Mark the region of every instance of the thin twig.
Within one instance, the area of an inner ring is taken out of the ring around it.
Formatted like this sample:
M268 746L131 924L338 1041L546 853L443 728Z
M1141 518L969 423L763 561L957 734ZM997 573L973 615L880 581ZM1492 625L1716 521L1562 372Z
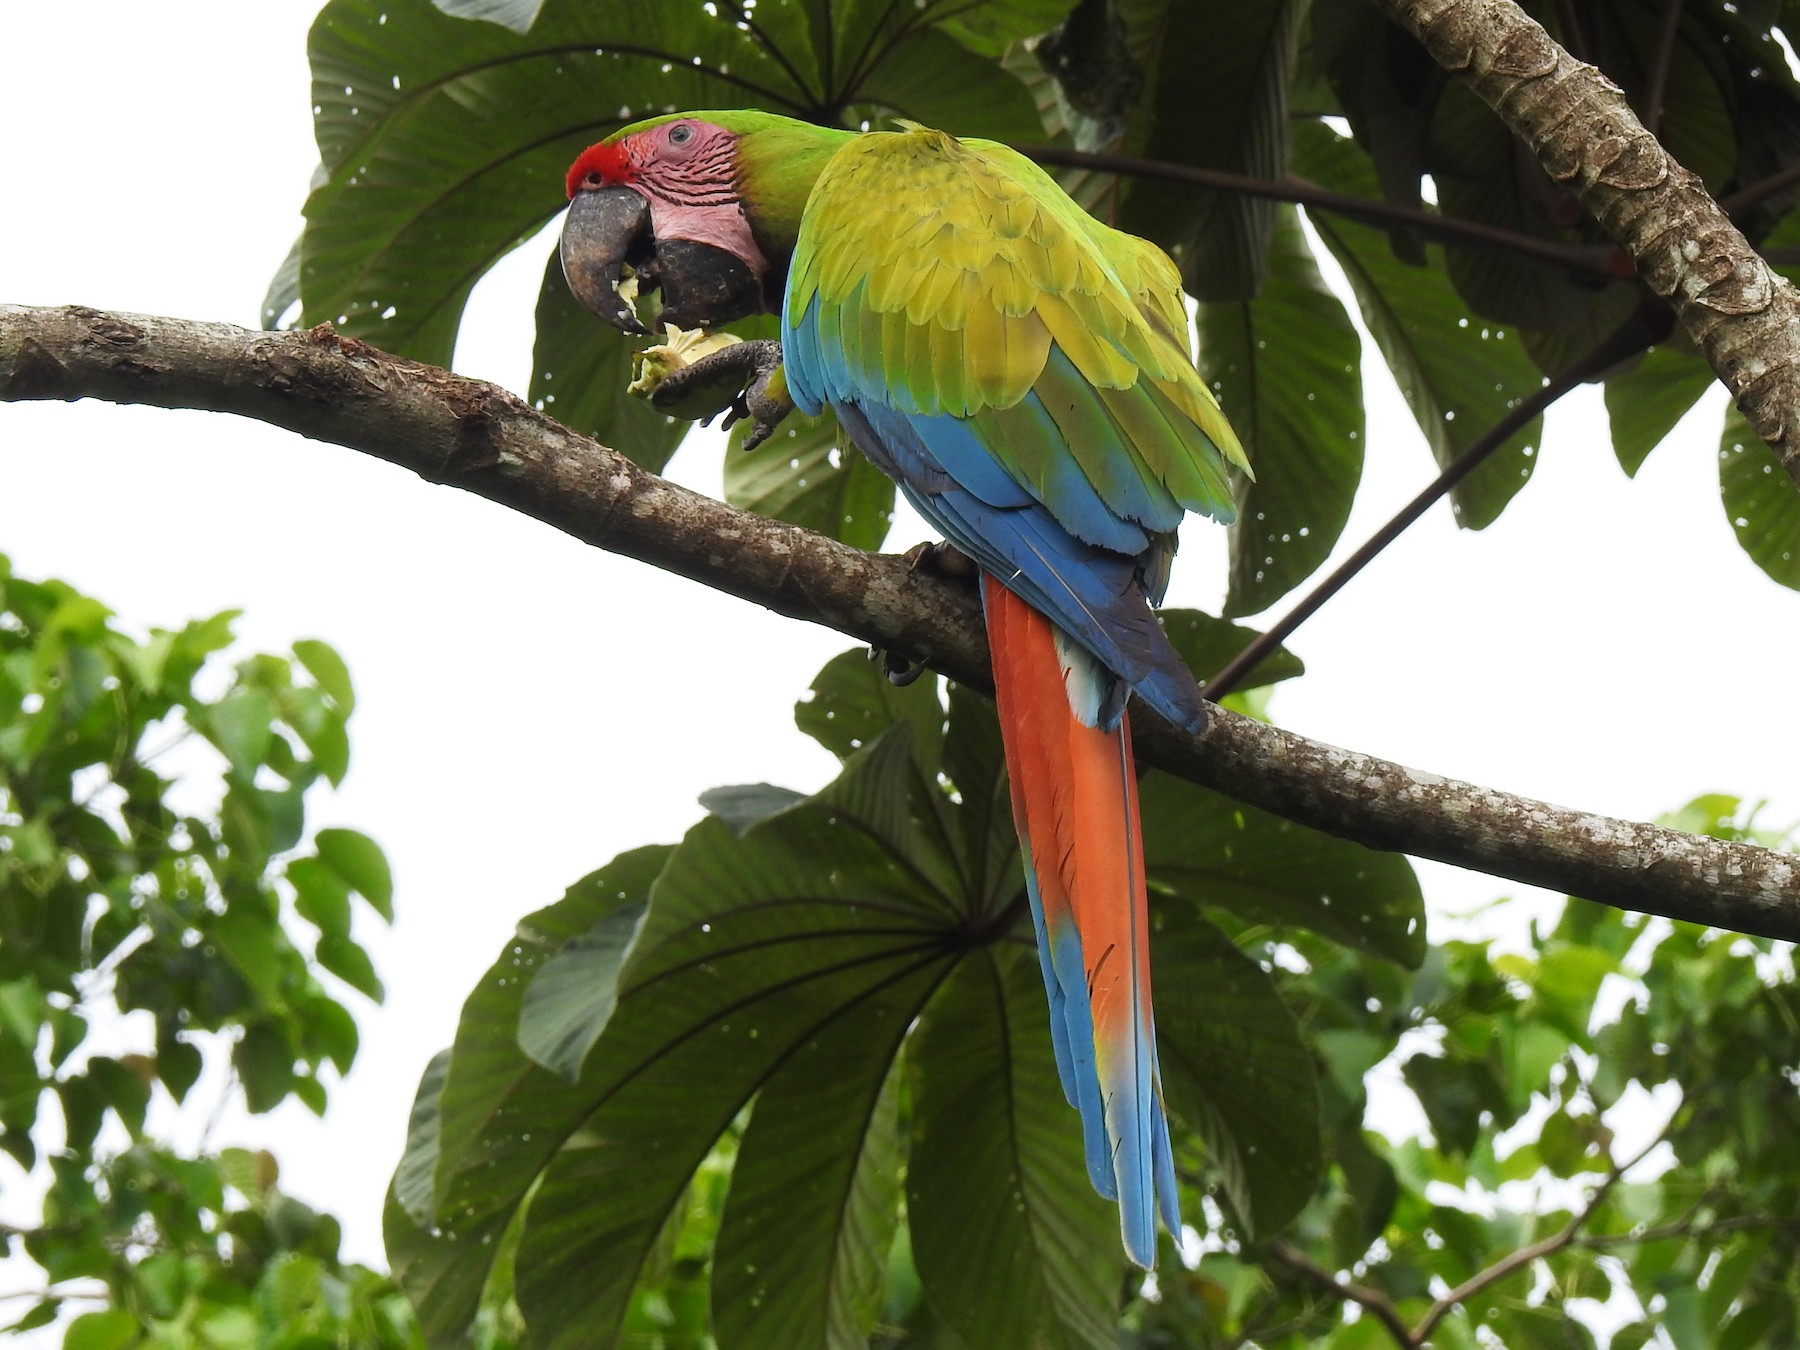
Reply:
M1278 1242L1266 1249L1270 1257L1334 1296L1361 1306L1380 1322L1403 1350L1412 1350L1419 1343L1390 1299L1382 1291L1348 1281L1343 1281L1292 1246Z
M1767 199L1800 183L1800 161L1796 161L1777 172L1743 187L1721 199L1719 205L1727 214L1735 218Z
M1151 159L1022 143L1014 148L1041 164L1184 183L1331 212L1374 225L1403 225L1439 242L1518 253L1588 275L1610 279L1631 275L1630 263L1611 245L1569 245L1435 212L1338 193L1292 174L1275 181Z
M1664 1141L1669 1126L1667 1122L1648 1144L1624 1163L1615 1163L1589 1196L1586 1204L1553 1235L1509 1253L1439 1298L1426 1313L1414 1333L1408 1348L1423 1346L1439 1322L1464 1301L1536 1261L1572 1244L1582 1228L1598 1209L1622 1177L1640 1163Z
M1674 1237L1706 1238L1712 1235L1759 1229L1800 1229L1800 1219L1784 1218L1771 1215L1746 1215L1727 1218L1704 1224L1694 1224L1691 1216L1658 1227L1617 1234L1580 1235L1570 1245L1598 1249L1652 1242Z
M1642 330L1636 318L1554 379L1524 397L1495 424L1455 457L1436 477L1359 548L1301 599L1290 611L1244 648L1205 686L1206 697L1216 702L1232 691L1264 659L1440 499L1484 462L1493 452L1570 390L1652 343L1647 335L1633 339Z
M1640 116L1647 130L1655 134L1659 127L1682 9L1683 0L1663 0L1663 7L1648 79L1641 98Z

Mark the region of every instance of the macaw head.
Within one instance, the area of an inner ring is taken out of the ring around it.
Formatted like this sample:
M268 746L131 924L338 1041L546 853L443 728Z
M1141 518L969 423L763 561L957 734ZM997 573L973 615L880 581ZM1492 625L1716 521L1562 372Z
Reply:
M635 293L661 290L659 323L685 328L713 327L778 306L805 199L826 157L849 135L765 113L742 111L673 114L639 122L584 150L568 171L566 185L570 203L560 246L565 275L574 295L600 318L629 333L646 333L634 303Z

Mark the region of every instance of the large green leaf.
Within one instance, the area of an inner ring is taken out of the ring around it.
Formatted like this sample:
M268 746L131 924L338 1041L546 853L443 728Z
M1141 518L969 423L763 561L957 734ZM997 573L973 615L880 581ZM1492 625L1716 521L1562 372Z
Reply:
M1159 616L1172 643L1194 676L1203 684L1214 676L1234 657L1260 635L1256 630L1196 610L1186 609L1164 609ZM1285 648L1278 647L1258 662L1239 684L1240 689L1269 685L1304 674L1304 666L1300 659Z
M914 1110L907 1193L914 1259L932 1307L965 1344L991 1350L1114 1346L1123 1265L1115 1207L1096 1195L1086 1177L1079 1126L1061 1102L1037 961L1025 948L1005 944L963 963L926 1010L909 1056Z
M900 1034L954 952L942 935L956 904L929 880L954 870L925 856L931 836L909 831L907 803L916 777L904 733L895 733L855 757L828 796L770 817L741 838L717 819L696 826L656 878L650 911L620 980L617 1005L572 1085L529 1061L510 1040L522 1001L520 987L541 967L553 929L560 947L591 928L602 897L619 912L637 890L603 870L591 906L566 903L535 917L469 1001L441 1101L436 1228L405 1232L392 1256L402 1284L422 1294L421 1320L446 1335L472 1316L485 1267L467 1253L489 1251L530 1193L521 1240L516 1297L548 1345L606 1344L666 1219L719 1133L794 1052L844 1019L878 1015ZM864 1035L853 1040L885 1065L892 1056Z
M1628 475L1634 476L1650 452L1662 441L1716 378L1710 367L1692 351L1665 345L1656 347L1627 372L1609 377L1605 383L1605 402L1610 421L1615 455Z
M1144 130L1129 139L1134 150L1150 158L1277 181L1288 171L1288 90L1306 0L1242 0L1229 6L1167 3L1158 22ZM1270 268L1268 253L1278 214L1274 202L1146 177L1133 183L1124 201L1120 227L1160 242L1178 262L1190 292L1207 301L1244 301L1257 294Z
M740 447L744 437L735 428L725 464L724 491L726 500L736 506L805 527L868 551L878 549L886 538L892 518L895 483L868 461L830 414L806 419L797 413L762 445L746 453Z
M1445 465L1509 411L1516 400L1539 386L1541 377L1513 332L1474 318L1441 269L1443 250L1433 244L1423 250L1431 265L1415 266L1396 258L1387 232L1319 211L1309 219L1344 271L1363 317L1440 466ZM1484 529L1531 476L1541 427L1540 418L1519 431L1451 491L1452 508L1459 525ZM1295 133L1295 167L1324 185L1351 196L1373 197L1376 188L1373 164L1356 144L1314 123Z
M1202 371L1218 392L1224 409L1248 450L1257 479L1239 491L1239 517L1232 527L1232 573L1224 612L1236 616L1264 610L1309 576L1329 554L1346 522L1362 469L1364 418L1359 371L1360 343L1342 304L1321 279L1293 209L1281 210L1269 252L1269 277L1255 301L1200 304L1198 312Z
M520 1251L518 1299L545 1345L589 1345L621 1316L635 1276L664 1221L714 1140L754 1092L809 1042L867 1015L898 1039L955 954L941 940L942 915L922 892L916 875L896 861L839 803L819 803L776 815L741 839L715 820L694 827L657 884L654 903L625 975L625 993L581 1085L590 1098L577 1132L542 1172L528 1213ZM867 777L843 796L900 796L908 773L903 735L873 747L845 778ZM846 1052L880 1059L879 1079L893 1050L862 1026L863 1035L841 1034Z
M1155 912L1154 989L1160 1065L1166 1100L1203 1138L1227 1194L1253 1235L1266 1236L1280 1228L1310 1202L1324 1168L1312 1052L1268 974L1223 933L1186 905L1160 904Z
M1800 492L1766 444L1752 430L1734 404L1728 407L1720 443L1720 484L1726 514L1743 549L1770 577L1789 588L1800 589Z
M528 1057L517 1044L520 1016L532 978L552 955L611 915L639 904L669 850L653 847L629 852L572 887L563 900L521 921L517 935L466 1001L448 1066L434 1065L420 1091L408 1144L383 1221L387 1250L395 1278L413 1304L433 1344L458 1338L475 1314L487 1274L530 1179L555 1148L549 1129L581 1105L579 1089ZM431 1210L424 1210L418 1172L432 1169ZM613 991L596 988L593 999L602 1006ZM443 1073L441 1089L428 1091L433 1074Z
M1422 894L1410 864L1400 855L1377 851L1309 829L1154 770L1140 784L1147 872L1152 886L1201 905L1220 905L1258 923L1299 925L1334 940L1408 966L1417 966L1426 949Z
M893 1059L908 1028L888 1000L869 1000L848 1011L820 1034L806 1041L761 1090L739 1149L715 1252L712 1297L714 1334L728 1350L809 1346L862 1350L879 1309L895 1230L904 1158L899 1129L899 1073Z

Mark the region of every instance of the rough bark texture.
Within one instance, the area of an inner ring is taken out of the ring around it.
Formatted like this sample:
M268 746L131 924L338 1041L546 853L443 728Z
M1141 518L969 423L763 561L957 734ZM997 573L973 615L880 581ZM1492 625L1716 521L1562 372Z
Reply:
M233 412L374 455L530 515L597 547L634 557L791 616L822 624L912 657L974 687L990 687L980 613L972 591L912 572L898 557L868 555L808 531L743 512L670 483L536 412L497 386L391 356L322 327L309 332L265 333L227 325L65 308L0 307L0 399L104 399L115 402ZM1134 731L1144 761L1294 820L1368 845L1427 857L1631 909L1776 937L1800 940L1800 857L1575 811L1448 779L1312 741L1217 709L1202 736L1186 735L1135 708Z
M1731 392L1753 429L1768 442L1800 488L1800 329L1800 293L1770 268L1693 175L1670 156L1637 118L1621 91L1596 68L1575 60L1511 0L1375 0L1382 10L1416 37L1443 68L1462 76L1534 152L1549 176L1569 189L1631 257L1651 289L1669 301L1682 326Z

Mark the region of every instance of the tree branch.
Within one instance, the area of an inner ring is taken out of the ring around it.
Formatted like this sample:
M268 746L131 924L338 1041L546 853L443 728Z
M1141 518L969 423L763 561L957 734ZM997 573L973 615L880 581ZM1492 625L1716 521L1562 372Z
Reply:
M1273 180L1145 158L1035 144L1019 144L1014 148L1040 164L1184 183L1325 211L1376 226L1405 226L1441 244L1517 253L1600 279L1616 279L1632 275L1629 265L1610 246L1567 244L1441 213L1336 192L1293 174Z
M1475 1274L1432 1304L1413 1334L1412 1346L1423 1346L1439 1322L1460 1304L1476 1294L1541 1258L1551 1255L1575 1242L1581 1230L1625 1174L1645 1159L1665 1138L1668 1128L1666 1124L1645 1147L1623 1163L1614 1162L1603 1179L1595 1187L1584 1206L1554 1234L1510 1253Z
M978 603L968 590L911 572L899 557L868 555L798 527L756 516L673 485L555 422L493 385L385 354L330 330L272 333L177 319L0 305L0 400L83 398L236 413L372 455L518 510L582 540L914 658L976 688L991 688ZM1179 732L1134 706L1134 733L1144 761L1295 821L1369 845L1426 857L1630 909L1778 938L1800 939L1800 857L1566 809L1451 780L1313 741L1218 709L1200 737Z
M1379 1321L1402 1350L1412 1350L1419 1343L1393 1303L1382 1291L1339 1279L1331 1272L1288 1244L1277 1241L1266 1250L1273 1260L1300 1275L1316 1287L1341 1299L1358 1304Z
M1376 0L1382 10L1418 39L1442 67L1463 77L1533 151L1549 176L1572 192L1629 255L1654 292L1670 301L1678 320L1736 399L1751 426L1776 452L1791 478L1800 482L1800 365L1800 293L1769 268L1693 174L1671 158L1637 117L1618 88L1593 67L1576 61L1511 0Z

